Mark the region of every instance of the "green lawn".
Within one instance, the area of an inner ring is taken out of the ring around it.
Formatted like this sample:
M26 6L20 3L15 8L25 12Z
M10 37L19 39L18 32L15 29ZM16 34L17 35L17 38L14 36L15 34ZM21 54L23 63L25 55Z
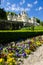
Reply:
M0 32L43 32L43 30L0 30Z
M32 28L33 27L26 27L20 29L22 30L0 30L0 32L43 32L43 26L36 26L35 26L33 31Z
M43 26L34 26L34 30L43 30ZM31 27L23 27L25 28L21 28L21 30L31 30L33 28Z
M33 29L38 30L43 30L43 26L35 26L35 28Z

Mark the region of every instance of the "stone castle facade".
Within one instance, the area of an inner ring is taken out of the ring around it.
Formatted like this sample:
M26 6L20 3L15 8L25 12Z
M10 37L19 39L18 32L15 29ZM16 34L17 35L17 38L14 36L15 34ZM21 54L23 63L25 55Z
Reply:
M13 15L12 17L11 13L8 14L7 19L12 21L16 21L20 22L18 21L22 22L26 22L27 24L27 22L31 24L38 25L40 24L36 22L36 18L32 17L34 18L29 18L25 11L22 11L20 15L20 13L17 15Z

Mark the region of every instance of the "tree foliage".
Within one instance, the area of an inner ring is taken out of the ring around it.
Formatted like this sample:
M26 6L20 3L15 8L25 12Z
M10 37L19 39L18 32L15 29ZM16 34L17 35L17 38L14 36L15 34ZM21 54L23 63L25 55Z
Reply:
M7 16L5 10L0 8L0 19L7 20Z
M43 26L43 21L41 21L40 24L41 25Z
M10 11L6 12L7 16L10 12L12 16L14 15L18 15L14 12L11 12Z
M40 19L36 18L37 23L40 23Z

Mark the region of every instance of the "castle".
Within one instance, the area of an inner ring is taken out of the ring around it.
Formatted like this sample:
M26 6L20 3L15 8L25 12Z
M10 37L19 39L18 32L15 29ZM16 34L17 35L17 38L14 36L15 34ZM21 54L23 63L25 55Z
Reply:
M39 25L39 23L37 23L36 18L32 17L34 18L29 18L25 11L23 11L17 15L13 14L15 15L11 15L11 13L8 14L7 19L13 21L19 21L17 22L21 21L19 22L24 22L36 25Z

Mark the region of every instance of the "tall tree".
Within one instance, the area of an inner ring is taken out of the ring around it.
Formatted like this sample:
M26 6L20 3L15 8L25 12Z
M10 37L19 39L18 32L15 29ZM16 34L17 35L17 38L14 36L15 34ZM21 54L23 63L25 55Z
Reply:
M0 19L7 20L7 16L5 10L0 8Z

